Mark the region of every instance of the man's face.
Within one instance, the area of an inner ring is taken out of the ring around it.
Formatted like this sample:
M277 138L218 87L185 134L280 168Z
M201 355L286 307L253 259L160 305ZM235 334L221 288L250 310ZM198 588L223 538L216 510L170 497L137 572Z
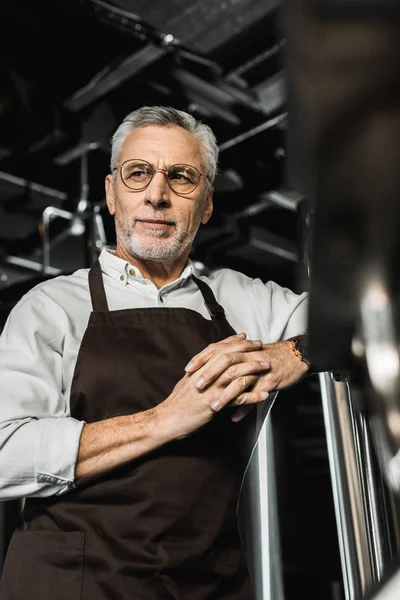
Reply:
M157 171L146 190L138 192L132 191L122 182L120 173L116 170L116 178L109 174L106 179L106 199L110 214L115 215L117 244L131 255L142 260L151 260L169 263L174 262L188 253L200 223L207 223L212 213L212 193L205 177L201 177L198 187L192 192L184 197L177 195L169 188L165 174ZM142 159L149 162L155 168L166 169L174 164L187 164L195 166L200 172L204 173L199 144L189 132L178 126L147 126L133 131L125 140L118 163L120 164L129 159Z

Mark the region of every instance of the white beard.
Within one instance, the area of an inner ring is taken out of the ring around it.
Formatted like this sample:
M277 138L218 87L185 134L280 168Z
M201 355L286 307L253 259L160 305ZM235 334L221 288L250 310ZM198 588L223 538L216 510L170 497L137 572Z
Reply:
M119 240L129 253L133 256L143 260L149 260L161 262L174 262L191 246L197 232L198 227L193 231L188 231L187 224L180 221L180 231L176 230L172 236L168 235L164 230L148 229L146 233L148 237L136 235L132 229L124 223L119 222L116 216L116 223Z

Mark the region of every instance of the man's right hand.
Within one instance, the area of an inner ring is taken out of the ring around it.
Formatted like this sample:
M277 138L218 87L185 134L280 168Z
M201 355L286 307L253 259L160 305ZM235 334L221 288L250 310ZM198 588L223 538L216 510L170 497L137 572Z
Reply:
M182 379L178 382L169 397L157 407L154 411L157 422L167 439L171 440L188 436L211 420L215 416L216 411L228 405L239 397L245 396L246 404L260 403L268 397L268 393L261 391L246 391L256 383L260 375L264 374L270 367L269 362L264 362L248 360L238 363L231 361L231 357L237 353L250 353L261 349L261 341L247 340L245 334L237 334L207 347L210 352L210 358L206 365L192 374L185 374ZM226 357L226 369L218 378L203 391L196 387L196 383L202 371L214 360L221 359L221 355Z

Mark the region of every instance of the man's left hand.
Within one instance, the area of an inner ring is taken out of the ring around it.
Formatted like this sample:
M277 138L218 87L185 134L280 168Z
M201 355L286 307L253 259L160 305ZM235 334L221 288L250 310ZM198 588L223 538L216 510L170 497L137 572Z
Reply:
M208 348L204 350L192 358L190 365L185 368L188 373L192 374L205 365L208 365L196 382L196 387L201 390L205 389L226 371L234 378L236 367L243 362L249 361L261 361L270 363L269 370L259 375L258 380L251 389L255 391L264 391L268 393L285 389L291 387L304 378L308 371L308 365L296 356L289 341L281 341L270 344L265 344L251 352L233 353L228 356L220 352L212 354ZM239 409L239 416L245 413ZM227 361L229 361L229 367L227 371ZM240 403L239 397L236 404Z

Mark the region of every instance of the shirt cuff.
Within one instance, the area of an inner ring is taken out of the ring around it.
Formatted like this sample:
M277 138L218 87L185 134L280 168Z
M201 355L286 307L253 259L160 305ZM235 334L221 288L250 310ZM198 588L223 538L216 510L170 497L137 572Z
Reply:
M45 418L38 421L39 426L34 448L34 462L35 478L37 483L57 486L54 494L62 494L70 488L74 487L75 469L78 453L81 434L85 422L74 419L70 417L63 418Z

